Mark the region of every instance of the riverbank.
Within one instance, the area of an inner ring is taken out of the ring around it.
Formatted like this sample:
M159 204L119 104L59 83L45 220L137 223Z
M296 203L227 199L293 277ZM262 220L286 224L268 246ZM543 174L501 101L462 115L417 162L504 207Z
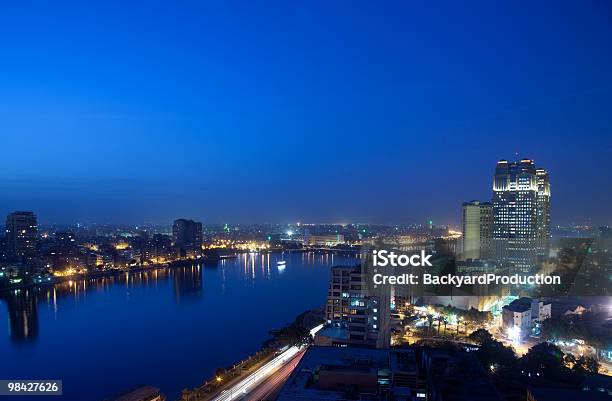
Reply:
M291 324L279 329L269 331L274 336L264 343L261 349L254 354L228 368L218 368L214 376L210 377L200 386L196 388L183 390L181 398L176 401L209 401L233 386L240 381L267 364L292 347L306 345L310 342L312 329L324 323L324 306L301 313ZM302 333L308 337L301 338L300 334L288 338L282 334L288 332L295 333Z
M48 275L40 276L40 279L34 278L29 281L23 281L0 287L0 295L15 290L23 290L48 287L59 283L80 280L94 279L114 276L127 273L137 273L167 268L187 266L195 264L200 264L212 266L216 265L222 260L235 259L238 255L252 253L248 251L233 250L225 255L219 255L215 260L210 260L205 257L194 259L183 259L165 263L141 265L134 266L127 268L115 268L79 274L56 276ZM299 249L279 249L263 250L256 253L258 254L297 253L306 253L313 252L316 254L323 254L332 253L338 255L356 255L360 253L360 249L330 248L303 248Z
M49 276L47 280L43 280L39 282L22 282L10 285L0 288L0 294L10 292L16 290L23 290L37 288L46 288L60 283L78 280L84 280L101 278L114 276L127 273L136 273L172 267L171 264L154 264L150 265L125 269L111 269L81 274L77 274L58 276ZM189 264L193 264L192 260Z

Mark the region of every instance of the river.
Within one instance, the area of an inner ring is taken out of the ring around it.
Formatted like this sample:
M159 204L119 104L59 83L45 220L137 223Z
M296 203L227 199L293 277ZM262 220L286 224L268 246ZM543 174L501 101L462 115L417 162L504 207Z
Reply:
M324 305L326 298L330 265L359 263L357 259L328 253L285 253L286 267L279 269L276 262L283 256L279 254L241 254L235 259L222 260L214 267L196 265L133 273L122 273L116 276L65 282L40 289L23 290L0 297L0 352L0 379L63 379L63 397L47 397L52 400L101 401L142 384L157 385L172 401L178 399L183 388L197 386L213 374L216 368L228 366L257 351L269 336L269 330L287 325L301 312ZM19 398L43 401L45 396Z

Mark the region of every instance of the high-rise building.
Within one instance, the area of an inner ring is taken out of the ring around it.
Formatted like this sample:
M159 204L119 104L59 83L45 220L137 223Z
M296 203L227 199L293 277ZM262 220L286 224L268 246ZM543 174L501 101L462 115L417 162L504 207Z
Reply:
M537 186L538 190L537 194L536 215L536 225L537 255L540 257L547 257L550 247L550 182L548 173L545 169L538 168L536 170Z
M162 234L154 234L148 242L147 249L148 258L155 258L155 260L163 260L168 259L170 255L171 245L171 240L169 236Z
M53 246L49 249L48 256L52 263L53 268L56 270L60 270L68 268L81 268L86 266L85 255L81 254L76 244L75 234L71 232L55 232L55 240Z
M518 162L499 161L496 166L493 184L493 242L495 258L508 263L515 271L524 272L530 272L536 265L538 256L546 256L548 252L548 240L550 236L550 185L548 173L544 169L536 168L533 159L523 159Z
M202 223L187 219L178 219L174 221L172 232L172 244L179 250L180 256L195 256L201 254L202 238Z
M16 211L8 215L6 219L5 230L6 255L8 260L14 262L28 263L36 256L37 248L36 242L37 240L37 219L33 212L27 211Z
M472 202L463 203L462 208L462 226L461 251L459 259L463 260L474 259L489 259L491 255L492 223L492 204L488 202L470 201Z
M379 347L389 347L390 333L388 329L389 319L389 296L382 296L368 293L366 279L359 266L336 266L331 268L331 275L326 308L326 319L328 324L343 333L333 344L355 345Z

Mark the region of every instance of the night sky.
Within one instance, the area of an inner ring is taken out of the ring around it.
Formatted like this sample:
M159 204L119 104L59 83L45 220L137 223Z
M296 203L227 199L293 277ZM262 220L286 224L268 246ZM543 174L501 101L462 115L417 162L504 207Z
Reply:
M577 222L612 224L612 6L610 2L436 2L381 2L373 1L271 2L218 0L186 2L62 2L1 4L0 11L0 217L13 210L35 210L42 224L88 222L166 223L177 217L192 217L205 222L341 222L414 223L430 218L439 223L459 223L461 201L490 199L493 168L499 158L532 157L552 174L553 225Z

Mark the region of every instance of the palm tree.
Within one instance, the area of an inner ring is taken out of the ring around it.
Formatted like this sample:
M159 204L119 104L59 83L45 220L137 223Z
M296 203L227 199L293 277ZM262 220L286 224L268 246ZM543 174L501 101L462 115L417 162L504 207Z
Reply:
M444 319L442 316L438 316L437 320L438 322L438 337L440 334L440 330L441 322L445 320Z
M430 336L430 332L431 328L433 325L434 319L433 315L429 314L427 315L428 327L427 334L428 338Z

